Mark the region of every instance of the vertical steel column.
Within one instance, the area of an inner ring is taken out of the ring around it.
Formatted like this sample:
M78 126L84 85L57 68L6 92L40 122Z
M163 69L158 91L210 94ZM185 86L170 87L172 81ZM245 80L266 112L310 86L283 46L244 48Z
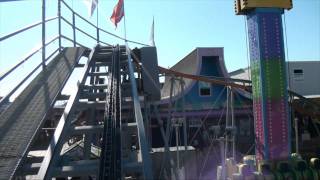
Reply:
M295 151L298 155L299 153L299 140L298 125L298 118L294 118L295 128L295 150L297 151Z
M76 47L76 38L75 23L75 14L76 13L72 12L72 22L73 36L73 46Z
M182 160L184 164L185 165L187 161L185 160L187 156L188 150L188 140L187 125L187 121L185 109L185 102L184 87L185 83L182 77L180 80L181 91L182 97L182 105L183 121L183 131L184 145L185 149L184 154L184 159ZM186 167L184 167L184 176L187 177L188 177L188 174L186 170Z
M236 131L237 133L235 126L234 111L234 100L232 88L230 86L230 97L231 101L230 99L231 109L231 118L232 134L232 156L234 159L235 161L236 159L236 150L235 135Z
M97 28L97 44L101 43L100 42L99 38L100 40L99 35L99 28L97 26L96 30Z
M58 0L58 28L59 42L59 52L61 52L61 0Z
M173 75L170 80L171 82L170 92L170 96L169 100L170 99L168 107L168 115L166 127L166 138L169 139L169 134L170 136L172 121L171 123L172 119L172 112L173 102L172 98L173 94L173 90L174 80L175 82Z
M227 86L227 90L226 105L226 120L225 131L228 131L230 125L229 114L229 98L230 90L229 88L231 87ZM225 149L224 153L225 151L225 155L224 155L226 159L228 157L229 145L229 135L230 134L226 133L225 144L225 148L223 149Z
M166 137L164 128L163 127L163 122L160 117L159 114L156 104L154 107L154 112L158 123L160 127L161 136L162 136L164 142L165 156L164 154L167 163L165 163L166 168L168 171L168 172L172 169L176 169L174 162L171 157L169 147L169 141ZM177 180L178 178L177 171L174 171L173 175L174 174L176 178Z
M182 104L183 121L183 131L184 141L185 151L187 151L188 147L187 136L188 138L187 133L187 123L185 109L185 103L184 88L185 83L182 77L180 80L181 91L182 97L181 99L182 101L181 105Z
M45 64L46 54L45 49L46 51L45 42L46 38L45 33L46 29L45 28L45 22L46 6L45 1L47 0L42 0L42 67L44 70L46 66Z
M170 89L170 95L169 102L170 100L168 107L168 115L166 127L166 137L165 137L168 143L169 149L169 155L170 153L170 135L172 127L172 117L173 101L173 93L175 81L175 77L172 75L170 80L171 84ZM178 176L178 170L176 166L172 166L171 173L171 175L174 174L177 180Z
M221 158L221 180L225 180L226 178L226 168L225 161L226 159L225 154L225 150L226 152L224 141L225 143L225 139L223 137L219 139L220 152Z
M180 168L180 164L179 149L179 137L180 123L178 118L175 123L175 128L176 144L176 151L177 165L177 169L179 172Z

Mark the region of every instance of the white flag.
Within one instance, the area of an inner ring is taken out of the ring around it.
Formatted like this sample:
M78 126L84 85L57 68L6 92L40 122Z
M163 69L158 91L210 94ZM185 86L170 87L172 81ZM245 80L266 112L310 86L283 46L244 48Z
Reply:
M98 5L98 0L84 0L84 2L88 9L89 16L91 17L93 15L94 11Z
M150 39L150 44L151 46L155 46L154 37L154 17L153 19L151 28Z

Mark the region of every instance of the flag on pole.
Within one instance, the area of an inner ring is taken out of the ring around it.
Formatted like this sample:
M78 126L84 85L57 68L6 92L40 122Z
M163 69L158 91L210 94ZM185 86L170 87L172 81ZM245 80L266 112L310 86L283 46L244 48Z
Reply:
M153 16L152 26L151 27L150 40L150 45L154 47L155 46L154 37L154 18Z
M119 0L116 6L114 7L112 15L110 18L110 19L115 25L117 28L117 25L121 20L124 15L124 5L123 0Z
M94 11L96 8L98 4L98 0L84 0L84 2L88 9L89 16L91 17L93 15Z

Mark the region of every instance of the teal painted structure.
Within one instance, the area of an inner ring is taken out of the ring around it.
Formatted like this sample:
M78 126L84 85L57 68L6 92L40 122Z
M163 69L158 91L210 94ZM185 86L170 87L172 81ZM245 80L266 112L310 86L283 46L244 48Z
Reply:
M195 81L183 78L185 85L185 89L182 95L180 84L176 80L173 85L173 101L177 103L177 108L181 107L182 98L184 98L184 104L185 108L194 111L198 110L213 109L222 110L226 105L227 94L226 87L221 85L203 83L210 87L210 95L200 95L200 87L203 82ZM170 69L180 72L212 78L221 78L225 79L230 78L225 67L224 60L223 48L197 48ZM243 94L246 92L239 90L235 90L235 108L245 106L244 104L249 105L251 109L250 100ZM167 104L170 96L171 81L170 77L166 77L165 83L162 90L162 102Z

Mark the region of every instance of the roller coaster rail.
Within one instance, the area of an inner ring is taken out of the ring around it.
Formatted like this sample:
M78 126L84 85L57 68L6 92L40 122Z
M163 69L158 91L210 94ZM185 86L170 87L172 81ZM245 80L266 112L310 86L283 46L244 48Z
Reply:
M99 175L99 179L121 179L121 153L120 155L121 149L121 144L120 129L121 123L120 116L121 107L120 78L120 57L119 52L120 54L119 46L116 46L113 50L111 70L111 76L108 81L110 85L108 89L109 93L107 97L107 102L105 108L104 125L105 123L104 130L103 138L104 140L102 146L102 151L100 160ZM114 165L118 168L111 166Z

